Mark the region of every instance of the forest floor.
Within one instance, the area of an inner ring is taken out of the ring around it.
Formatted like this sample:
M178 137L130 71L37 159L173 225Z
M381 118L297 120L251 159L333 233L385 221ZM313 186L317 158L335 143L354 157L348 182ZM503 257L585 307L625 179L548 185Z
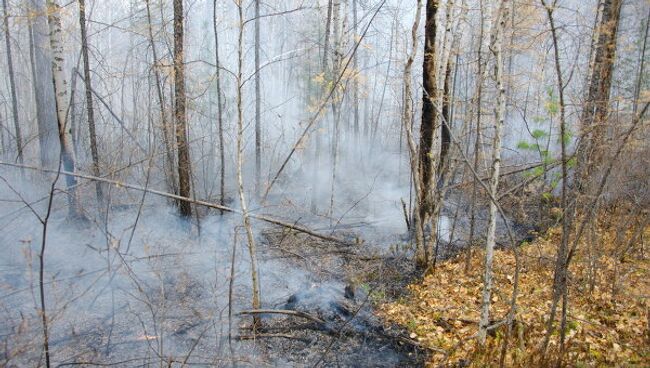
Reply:
M604 223L602 217L595 229L599 242L582 241L570 269L570 279L565 362L572 366L646 366L650 360L650 260L643 252L643 244L622 256L628 243L617 239L617 228ZM476 250L470 260L469 269L465 271L465 255L459 255L442 263L431 273L408 287L409 293L398 300L380 305L379 312L389 323L396 323L407 328L411 337L427 348L441 349L430 357L427 366L498 366L501 345L506 331L502 327L489 337L485 347L479 348L476 340L481 300L484 252ZM552 227L531 243L520 247L521 267L516 319L504 366L534 367L539 358L539 348L544 338L547 318L550 309L554 261L561 236L561 228ZM495 251L494 262L495 284L490 317L494 321L503 320L509 309L515 265L515 258L509 249ZM556 356L559 343L559 316L549 344L550 356ZM645 227L642 239L650 236L650 227ZM592 244L603 244L599 248Z

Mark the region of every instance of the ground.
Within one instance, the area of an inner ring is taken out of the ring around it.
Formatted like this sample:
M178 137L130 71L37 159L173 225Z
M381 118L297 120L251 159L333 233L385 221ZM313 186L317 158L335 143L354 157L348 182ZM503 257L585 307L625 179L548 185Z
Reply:
M626 247L630 232L617 240L616 227L599 220L595 233L600 241L594 242L591 237L582 241L570 269L570 284L567 329L567 354L564 361L575 367L646 366L650 365L650 285L650 260L643 252L643 238L650 236L650 227L644 227L642 239L621 258L621 250ZM498 366L501 342L505 334L505 328L500 328L489 338L485 348L478 348L475 337L477 331L481 298L484 252L476 251L471 258L469 270L465 272L465 256L461 255L439 264L435 270L409 287L409 293L399 300L381 305L379 313L389 322L407 327L411 337L433 351L428 362L428 366ZM545 334L546 321L550 306L554 261L561 236L561 228L553 227L531 243L520 247L521 268L516 320L504 366L528 367L539 364L539 347ZM494 260L495 284L490 318L495 322L504 319L509 308L513 286L515 259L511 250L496 250ZM558 322L551 338L549 352L555 354L559 343Z

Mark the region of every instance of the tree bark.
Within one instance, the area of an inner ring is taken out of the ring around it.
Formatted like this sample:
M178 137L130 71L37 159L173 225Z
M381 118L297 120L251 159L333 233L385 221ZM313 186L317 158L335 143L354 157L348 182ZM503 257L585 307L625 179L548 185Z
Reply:
M423 225L429 221L433 213L433 180L439 155L439 147L437 143L440 133L438 127L437 111L435 105L437 97L436 54L436 31L437 27L436 16L439 5L438 0L427 0L426 9L425 37L423 71L423 106L420 130L419 163L419 174L421 178L422 186L420 190L420 219ZM416 257L416 261L422 266L428 265L430 256L428 246L425 246Z
M500 0L498 7L494 30L491 37L491 49L495 59L495 74L497 94L497 103L495 109L495 129L492 152L492 159L490 185L490 192L492 197L496 198L499 181L501 158L501 136L506 110L506 97L504 81L503 42L503 35L505 31L508 8L506 4L507 0ZM487 231L484 281L481 310L481 316L479 324L478 339L481 344L485 344L489 322L489 309L491 304L492 280L492 267L494 250L496 239L497 204L490 201L488 226Z
M248 245L249 254L251 261L252 299L252 309L260 309L261 305L260 288L260 284L257 271L256 245L247 205L243 180L244 142L243 141L244 129L243 106L243 61L244 26L243 5L241 0L237 3L239 19L238 40L238 54L237 87L237 120L236 151L238 189L243 223L246 232ZM253 326L255 330L260 322L256 315L253 319Z
M213 20L215 43L215 55L216 75L216 79L218 119L219 150L220 170L220 204L225 206L225 150L224 143L223 120L223 112L222 97L220 71L219 42L217 27L217 0L214 0L213 5Z
M30 57L32 64L32 80L35 97L41 162L42 167L50 169L56 168L60 154L58 141L59 131L56 112L51 60L52 60L47 12L44 0L30 0L31 8L30 22L31 34Z
M10 39L9 16L7 8L7 0L3 0L4 23L7 59L7 70L9 77L10 91L12 102L12 112L14 125L17 154L17 158L20 164L24 162L23 153L23 145L21 129L18 113L18 103L16 93L15 78L12 55L12 51Z
M424 254L424 230L422 221L420 217L420 213L422 186L421 179L419 172L418 152L413 133L413 105L412 74L412 66L417 53L417 33L419 26L421 16L422 0L417 0L416 15L411 31L411 50L407 58L404 68L404 110L402 118L408 146L409 150L409 159L415 192L416 198L413 213L413 230L415 234L416 249L419 254Z
M178 155L179 196L190 198L191 188L191 166L187 136L186 94L185 89L184 43L184 23L183 0L174 0L173 6L174 10L174 81L176 132ZM180 200L179 207L181 216L189 218L191 215L191 203Z
M255 67L255 186L257 195L259 196L262 190L261 185L261 124L261 90L260 67L260 0L255 0L254 4L255 18L254 24L255 30L255 42L254 51Z
M318 129L314 132L315 136L315 143L312 186L312 192L310 210L314 215L317 211L317 204L320 185L320 181L318 177L318 172L320 168L320 152L322 144L322 138ZM326 80L329 72L328 67L328 63L331 23L333 0L328 0L328 4L325 31L325 36L323 50L323 55L321 65L323 75ZM323 92L319 96L319 103L322 98Z
M55 109L59 133L60 151L60 159L65 171L74 173L76 169L75 164L74 147L73 149L68 118L69 99L64 69L64 48L60 16L61 7L57 4L55 0L48 0L48 20L50 31L50 43L52 60L51 63L55 100ZM76 177L70 175L65 175L68 193L69 203L69 217L72 219L83 219L84 217L79 208L79 202Z
M90 75L90 71L87 38L85 4L85 0L79 0L79 18L82 47L82 54L84 65L84 77L85 89L86 105L89 134L91 154L93 162L92 169L93 175L100 176L99 163L99 156L97 142L95 122L92 92L92 85ZM97 199L101 204L103 201L103 196L101 183L97 182L96 185L96 191Z
M480 159L481 147L481 134L482 100L483 78L483 62L482 58L483 54L482 50L483 46L484 25L483 6L483 1L479 0L480 14L480 23L479 38L477 56L477 70L476 93L476 128L473 157L473 170L478 172L478 168ZM465 273L469 272L472 252L471 248L474 242L475 229L476 225L476 212L477 186L477 180L473 180L472 185L472 191L470 215L470 224L468 246L465 262Z
M616 57L616 50L618 30L622 0L600 0L599 7L599 21L595 30L593 58L588 79L587 93L582 112L581 121L581 141L578 148L577 163L579 173L577 177L579 190L584 191L584 186L595 169L595 165L602 153L605 136L606 122L609 110L609 97L612 80L613 68Z
M153 58L153 70L161 118L161 130L163 143L165 147L165 157L167 165L168 177L166 178L173 193L178 193L176 181L175 168L175 160L173 156L174 152L174 140L170 122L167 118L165 102L165 98L162 79L160 75L159 66L159 60L155 43L154 38L150 4L150 0L145 0L145 4L147 15L148 35Z

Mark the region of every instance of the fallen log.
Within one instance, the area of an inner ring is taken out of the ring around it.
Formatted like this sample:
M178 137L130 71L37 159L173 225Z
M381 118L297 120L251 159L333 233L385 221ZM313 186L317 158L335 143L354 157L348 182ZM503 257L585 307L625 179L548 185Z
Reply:
M20 168L49 173L58 173L83 179L111 184L116 186L148 193L163 197L184 201L196 205L232 213L241 214L240 210L214 203L198 200L166 192L135 185L115 180L108 179L85 174L74 173L62 170L59 171L41 168L33 166L4 162L0 161L0 165L11 167ZM352 243L332 236L321 234L305 227L298 225L285 222L271 217L249 213L249 217L272 224L287 228L319 238L328 241L347 246L353 245Z
M300 317L306 319L310 320L319 324L324 325L327 323L323 320L310 314L303 312L291 310L269 309L257 309L253 310L242 311L238 314L242 315L246 315L267 314L280 314Z

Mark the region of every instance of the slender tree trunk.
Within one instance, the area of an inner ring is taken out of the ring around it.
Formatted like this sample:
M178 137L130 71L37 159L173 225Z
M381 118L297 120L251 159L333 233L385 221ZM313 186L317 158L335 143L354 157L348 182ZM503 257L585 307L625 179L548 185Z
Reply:
M244 146L243 141L244 129L243 106L243 60L244 26L243 5L241 0L239 0L238 5L239 24L238 45L237 97L237 135L236 139L237 151L236 155L237 165L237 176L241 210L242 216L247 237L249 254L251 259L252 299L252 309L258 309L261 307L260 286L257 270L256 246L246 200L242 173L244 157ZM256 329L260 322L257 316L254 316L253 328Z
M358 65L358 56L356 51L353 56L353 68L355 75L353 81L353 116L353 130L354 134L355 144L358 144L359 134L359 72ZM357 36L358 19L357 14L357 0L352 0L353 29L353 42L356 42Z
M255 186L258 198L262 190L261 185L261 135L261 90L260 67L260 0L255 0L254 3L255 19L254 23L255 29L255 57L254 55L255 61Z
M51 64L55 98L56 114L59 131L59 135L61 159L65 171L75 173L75 160L68 121L68 114L69 100L67 86L64 69L64 48L60 16L61 7L57 4L55 0L48 0L48 20L50 31L50 44L52 55L52 60ZM85 218L79 209L79 201L77 187L77 181L75 177L71 175L66 175L66 183L68 192L69 204L69 217L72 219L80 219Z
M542 0L542 5L545 6L551 32L553 43L555 68L559 98L561 146L561 164L562 180L561 195L562 223L562 235L560 247L557 256L556 265L560 266L560 276L564 281L567 270L563 265L568 249L568 244L571 228L571 218L569 214L567 202L568 179L567 156L567 133L565 117L564 85L560 61L557 30L554 21L553 12L555 8L555 0L553 5L548 5ZM566 290L567 284L561 283L564 289L560 291L563 296L563 302L559 358L561 363L564 347L565 335L567 295ZM551 328L547 325L547 337ZM548 319L551 326L552 320Z
M221 87L220 68L219 45L219 41L217 27L217 0L214 0L213 5L213 20L215 43L215 55L216 75L216 79L218 119L219 150L220 170L220 204L225 206L225 150L224 143L223 120L223 115L222 94Z
M60 154L58 141L59 137L59 129L57 122L56 106L53 86L52 67L51 60L52 60L47 13L44 0L30 0L31 6L31 13L29 26L31 30L30 58L32 62L32 80L35 97L40 151L41 165L45 168L52 169L56 168Z
M191 166L189 150L189 144L187 138L187 123L186 104L185 81L184 50L184 23L183 0L174 0L173 6L174 10L174 83L176 131L178 156L179 196L190 198L191 192ZM184 201L179 201L180 214L187 218L191 217L191 203Z
M84 80L85 86L86 108L88 123L89 135L91 152L93 163L93 175L100 177L99 162L99 156L97 142L92 93L92 88L90 72L86 25L85 0L79 0L79 19L81 35L82 49L82 54L84 65ZM102 188L100 183L96 183L96 190L97 200L101 203L103 203L103 197Z
M643 78L644 70L646 48L647 46L648 32L650 25L650 8L649 12L646 18L645 30L644 30L642 47L639 56L639 62L637 80L635 85L633 107L633 114L637 115L636 114L638 109L638 104L641 90L641 86Z
M331 181L330 204L329 209L330 223L333 219L335 195L336 177L338 159L338 148L340 136L340 122L343 94L339 92L339 86L335 84L332 99L333 131L332 135L331 156L332 171ZM346 18L345 11L341 12L341 0L333 0L333 13L332 17L333 27L333 38L334 48L333 59L332 78L337 78L341 71L343 58L343 36L345 32L345 20ZM340 19L343 15L343 21Z
M164 89L162 79L160 75L159 61L154 38L150 4L150 0L145 0L145 4L147 13L147 20L149 40L152 51L153 60L152 64L160 112L163 143L165 147L165 154L169 186L174 194L178 193L175 173L174 145L173 143L174 139L171 127L172 125L167 117Z
M311 204L310 208L311 212L315 214L317 211L317 204L320 185L320 181L318 177L318 173L320 169L320 152L322 144L322 137L318 129L314 132L316 141L315 143L314 160L312 178L312 189ZM323 54L321 66L324 78L327 80L329 71L328 68L328 64L331 22L333 7L333 0L329 0L328 3L325 31L325 36L323 50ZM322 91L319 97L319 103L323 96Z
M12 111L14 127L18 162L22 164L24 162L23 153L23 145L21 129L18 113L18 103L16 94L15 77L13 66L12 53L10 38L9 17L7 7L6 0L3 0L4 25L6 46L7 58L7 70L9 77L10 91L12 102Z
M423 70L423 107L420 131L419 162L419 173L422 183L420 197L420 220L424 226L431 218L433 214L433 196L434 186L433 181L439 156L439 134L437 114L435 104L437 100L436 51L436 16L439 5L438 0L427 0L426 9L425 40ZM427 266L430 260L429 246L425 246L423 250L416 258L417 263L422 266Z
M473 168L477 173L480 160L481 144L481 135L482 99L483 77L483 67L482 52L484 28L483 5L483 1L479 0L480 14L480 25L477 58L476 99L476 128L473 157ZM472 183L472 190L470 216L470 224L468 246L465 262L465 273L469 272L476 225L476 215L477 185L475 178Z
M415 234L416 249L418 254L424 254L424 229L420 213L422 185L419 167L417 147L413 135L413 100L412 77L412 66L417 53L417 34L420 22L422 5L422 0L417 0L416 14L411 31L411 50L407 57L404 69L404 110L402 118L404 131L406 135L407 142L409 150L409 159L416 199L414 203L413 216L413 230Z
M505 0L500 0L498 7L494 29L491 39L491 49L495 59L495 74L497 94L497 103L495 109L495 129L492 152L492 162L490 180L490 192L492 197L496 199L499 181L501 158L501 136L506 110L506 97L504 81L503 42L503 36L505 32L508 8ZM497 204L491 200L489 208L489 216L487 232L484 281L478 337L480 343L485 344L489 322L489 311L491 302L492 282L492 268L494 249L496 241Z

